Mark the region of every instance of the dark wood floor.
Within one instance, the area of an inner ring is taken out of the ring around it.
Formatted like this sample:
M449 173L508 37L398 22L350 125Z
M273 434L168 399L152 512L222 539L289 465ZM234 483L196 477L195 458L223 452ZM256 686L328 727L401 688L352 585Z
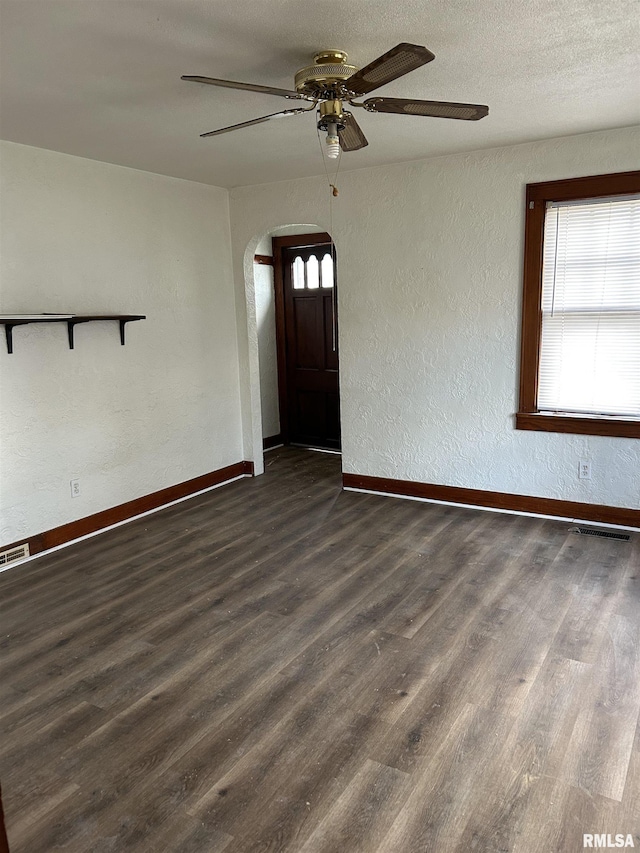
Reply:
M640 848L640 535L625 543L569 533L569 524L341 492L338 457L290 449L269 453L265 477L240 481L1 574L1 780L12 853L139 851L143 853L246 853L278 851L297 853L572 853L583 850L583 833L630 833Z

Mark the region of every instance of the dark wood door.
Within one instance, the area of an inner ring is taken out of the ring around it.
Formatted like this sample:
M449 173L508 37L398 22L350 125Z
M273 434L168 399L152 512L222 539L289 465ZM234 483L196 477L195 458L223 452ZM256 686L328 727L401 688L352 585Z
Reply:
M287 438L289 443L340 450L340 408L339 403L335 249L330 241L302 246L286 246L281 248L284 320L284 344L286 392L283 396L287 412Z

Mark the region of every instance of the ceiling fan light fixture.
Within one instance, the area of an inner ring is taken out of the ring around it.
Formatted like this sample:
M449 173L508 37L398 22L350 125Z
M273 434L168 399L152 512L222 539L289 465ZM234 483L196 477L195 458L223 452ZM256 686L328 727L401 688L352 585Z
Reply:
M338 132L338 128L336 123L332 122L327 125L327 133L326 142L327 148L326 152L329 159L336 159L339 157L341 150Z

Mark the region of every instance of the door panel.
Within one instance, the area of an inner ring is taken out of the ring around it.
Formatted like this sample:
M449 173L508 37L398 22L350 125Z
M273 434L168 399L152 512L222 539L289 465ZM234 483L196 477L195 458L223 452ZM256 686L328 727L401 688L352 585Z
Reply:
M315 296L302 296L297 293L293 296L293 340L292 355L295 360L294 365L296 369L308 369L319 370L324 367L322 348L317 347L318 327L318 319L317 300Z
M288 442L334 449L340 449L340 420L336 315L335 311L336 291L335 250L330 242L281 247L284 320L284 345L286 393L284 397L287 409Z
M325 446L327 430L327 416L326 393L307 390L297 390L297 443L307 444L315 446Z

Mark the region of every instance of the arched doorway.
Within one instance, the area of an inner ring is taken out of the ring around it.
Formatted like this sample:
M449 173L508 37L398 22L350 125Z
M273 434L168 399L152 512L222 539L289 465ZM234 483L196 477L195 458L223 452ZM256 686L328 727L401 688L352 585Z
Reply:
M324 228L314 224L302 223L276 227L251 240L245 252L244 266L247 315L248 355L248 382L246 398L251 417L248 426L250 432L245 439L253 449L252 454L256 475L264 471L263 450L284 443L280 415L280 396L278 384L278 363L276 329L276 309L273 250L273 239L291 236L325 232ZM337 349L337 324L334 317L334 324L335 344ZM336 305L334 279L333 304ZM331 288L324 288L324 293Z

